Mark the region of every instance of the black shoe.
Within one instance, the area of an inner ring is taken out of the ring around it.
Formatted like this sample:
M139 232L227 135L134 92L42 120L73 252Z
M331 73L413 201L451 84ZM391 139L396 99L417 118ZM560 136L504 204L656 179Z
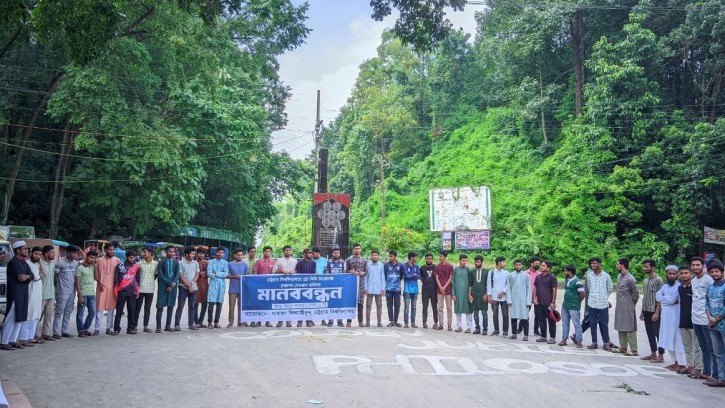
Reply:
M61 335L55 334L51 337L54 339L59 340L63 337Z
M72 334L68 333L63 333L62 332L61 337L68 338L73 338L74 336Z
M497 336L501 333L499 331L495 331L491 333L491 336Z
M164 330L165 331L170 332L174 331L170 326L166 326Z
M181 329L182 328L178 325L177 324L174 328L174 331L180 331Z
M119 332L121 331L115 331L115 330L111 332L110 331L109 335L115 336L121 333Z

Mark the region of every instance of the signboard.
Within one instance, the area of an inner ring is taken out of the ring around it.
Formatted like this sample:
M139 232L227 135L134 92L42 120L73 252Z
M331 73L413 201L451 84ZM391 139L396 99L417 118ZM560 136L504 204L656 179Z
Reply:
M490 230L481 230L479 231L455 231L455 246L457 250L490 250Z
M219 230L217 229L199 226L185 226L179 228L175 231L175 235L182 236L194 237L217 240L220 241L226 241L239 244L243 243L241 235L230 231Z
M351 274L344 273L340 274L315 275L307 274L283 275L242 275L242 285L240 317L241 322L308 320L353 319L356 315L358 283L358 277Z
M490 230L492 213L490 188L486 186L466 187L435 189L429 190L429 201L430 231L478 230Z
M315 193L313 197L313 205L312 242L314 247L320 247L322 257L330 257L333 248L340 248L341 252L341 257L344 259L349 256L349 229L350 207L350 194L342 194Z
M442 249L447 251L451 251L452 249L452 233L449 231L446 231L442 232Z
M722 245L725 245L725 230L720 230L707 227L704 227L704 242L707 243Z

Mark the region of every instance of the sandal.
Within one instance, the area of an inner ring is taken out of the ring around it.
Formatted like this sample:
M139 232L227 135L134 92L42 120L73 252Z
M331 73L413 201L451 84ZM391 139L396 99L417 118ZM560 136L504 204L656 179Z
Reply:
M688 378L697 379L703 379L703 376L699 373L695 371L696 372L688 373L687 376Z
M664 363L664 358L662 357L655 357L657 358L653 358L648 362L653 363Z
M690 370L686 367L684 368L683 368L677 371L678 374L686 374L690 373Z
M630 357L638 356L638 355L637 351L629 351L631 352L627 352L621 353L625 356Z
M625 349L615 348L611 348L609 351L616 354L626 354L627 352L627 350Z

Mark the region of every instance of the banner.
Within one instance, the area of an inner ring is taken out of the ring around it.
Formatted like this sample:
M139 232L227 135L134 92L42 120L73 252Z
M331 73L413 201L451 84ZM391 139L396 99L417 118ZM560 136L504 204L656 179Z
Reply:
M341 274L311 275L307 274L283 275L242 275L242 285L240 321L247 323L263 321L282 321L344 319L354 319L356 315L358 279L355 275L345 273Z
M707 227L704 227L704 242L714 244L725 245L725 230L720 230Z
M490 250L490 230L482 230L480 231L455 231L455 235L454 239L456 250Z

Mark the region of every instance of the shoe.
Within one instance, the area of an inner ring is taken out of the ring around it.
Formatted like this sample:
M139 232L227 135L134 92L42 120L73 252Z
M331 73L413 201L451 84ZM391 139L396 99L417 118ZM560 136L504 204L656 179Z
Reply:
M349 328L352 327L351 323L347 323L346 322L345 327Z
M584 348L583 344L580 342L575 342L576 348L580 349Z
M604 345L602 349L605 351L611 352L613 351L612 347L608 344L606 345Z
M383 324L380 322L378 322L377 325L377 327L383 327Z
M146 327L143 330L144 333L152 333L152 330Z
M168 332L172 332L174 331L170 326L166 326L164 329L164 331Z
M226 328L230 328L234 326L232 325L234 324L230 323L226 326Z
M92 335L93 336L98 336L100 335L100 331L99 330L95 330ZM150 330L149 331L150 333Z
M289 322L285 324L286 328L292 328L292 326L291 322Z
M522 341L528 341L528 336L524 336L522 339Z
M341 321L337 323L337 327L345 327L345 323L344 325ZM346 327L350 327L349 325Z
M31 348L35 346L34 344L28 342L24 342L22 345L25 347Z
M503 332L502 335L504 337L508 337L508 333L507 332Z
M424 330L425 329L429 328L428 327L428 326L425 322L423 325Z
M718 380L716 379L710 378L703 382L704 385L712 386L716 384Z
M312 322L307 322L306 325L308 327L314 327L315 324Z
M73 338L74 336L72 334L68 333L63 333L62 332L61 337L68 338Z
M109 335L115 336L121 333L119 332L121 331L113 331L109 333L111 334Z
M9 351L14 351L14 347L9 344L3 344L1 345L0 346L0 350Z
M276 325L277 328L279 328L283 326L283 322L278 322Z
M713 383L707 384L708 386L713 387L725 387L725 381L721 381L723 380Z
M189 325L189 330L191 330L196 331L200 329L194 325L190 326Z
M105 333L108 335L110 335L112 331L111 329L107 329Z
M302 327L302 322L298 322L296 326L296 327L300 328L298 327Z
M598 344L594 343L593 343L586 347L589 350L594 350L598 349Z
M202 323L198 325L200 326L198 327L202 328L206 328L209 327L205 324Z
M162 331L160 327L156 327L155 332L156 333L162 333Z
M402 327L402 324L401 323L397 323L396 321L395 326L398 327Z
M26 347L22 344L18 343L10 343L11 346L16 349L23 349Z
M63 337L61 335L55 334L52 337L54 338L52 339L59 340Z
M365 327L370 327L370 323L368 322L366 322Z
M512 335L508 337L511 340L516 340L517 338L517 334L512 334Z
M411 323L411 328L417 329L418 327L417 325L413 323L412 325Z
M566 339L562 339L558 344L560 346L567 346L567 341Z
M239 326L237 327L246 327L250 326L248 323L242 323L237 325ZM255 325L250 327L255 327L256 326L254 322L253 324L252 322L252 325Z
M408 329L409 327L410 326L406 323L404 326L404 328Z
M220 329L222 328L220 324L219 323L215 323L214 326L214 328Z
M536 340L536 342L540 343L547 342L547 340L546 339L542 337L538 337Z
M450 331L448 332L452 331L452 327L449 325L447 329L447 331Z
M272 323L270 322L266 322L265 325L267 327L273 327Z
M391 322L385 327L393 327L396 325L392 322Z
M487 336L488 334L487 330L484 330L480 333L484 336Z
M181 327L177 325L177 326L174 327L174 331L180 331L181 329Z
M471 329L466 329L464 332L464 333L469 334L471 333Z
M134 335L138 333L139 332L135 329L130 329L132 330L127 330L127 334L132 335Z
M44 335L43 337L42 335L42 339L48 341L55 341L55 338L51 336Z
M480 330L481 329L477 329L473 331L472 334L476 334L477 335L481 333Z
M547 341L547 344L556 344L556 343L555 339L551 338Z
M209 329L214 329L214 325L211 323L210 323L205 327Z
M88 337L89 335L89 333L85 331L81 331L78 336L82 338L84 337Z
M500 332L496 330L497 331L492 332L491 335L492 336L497 336L501 333Z
M455 331L455 332L459 333L457 332L461 332L463 331L462 328L458 327Z

